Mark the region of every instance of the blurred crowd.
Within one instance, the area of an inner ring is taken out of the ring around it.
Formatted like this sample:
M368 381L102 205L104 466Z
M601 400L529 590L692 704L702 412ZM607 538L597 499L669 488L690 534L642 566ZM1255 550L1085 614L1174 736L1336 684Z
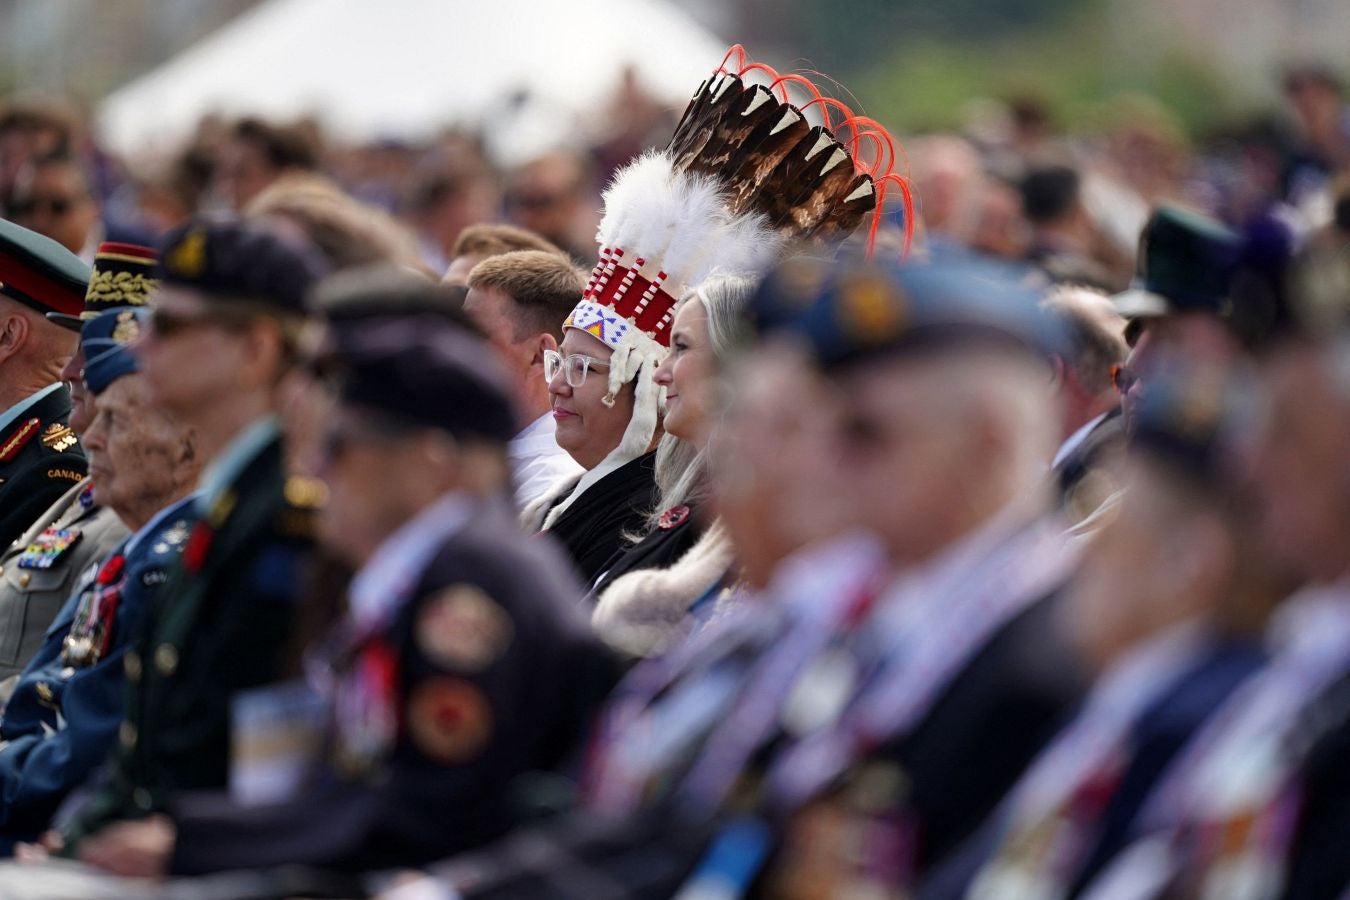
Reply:
M314 122L206 121L176 159L119 160L60 102L17 97L0 106L0 547L0 849L0 897L847 898L1344 900L1350 890L1350 103L1334 71L1309 65L1285 73L1284 109L1198 140L1148 97L1122 98L1100 131L1069 133L1032 97L972 105L966 129L905 139L734 49L682 110L666 108L628 78L586 142L506 161L487 136L451 130L426 143L327 144Z

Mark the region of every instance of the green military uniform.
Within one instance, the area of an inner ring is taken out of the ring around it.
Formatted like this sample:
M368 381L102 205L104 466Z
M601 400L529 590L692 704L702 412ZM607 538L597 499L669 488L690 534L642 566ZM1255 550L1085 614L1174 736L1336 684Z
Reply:
M0 546L6 547L26 532L56 500L87 475L87 461L76 436L68 426L71 404L69 388L59 383L33 396L27 403L9 411L8 419L0 429Z
M175 791L224 788L228 781L231 700L236 692L278 680L283 672L296 598L304 582L303 571L312 547L316 506L323 489L313 482L285 479L282 469L282 447L275 423L264 419L240 436L225 455L237 474L215 489L204 482L205 516L190 535L180 564L158 594L139 639L124 659L128 683L126 718L120 729L111 778L67 827L67 848L72 850L80 838L111 822L160 810Z
M26 532L63 493L86 476L88 466L76 435L70 430L71 396L68 387L58 382L14 402L12 398L0 412L0 548L6 547ZM77 315L82 311L91 269L55 241L0 218L0 297L44 313ZM18 372L0 368L0 384L33 377L34 372ZM54 537L53 552L61 541Z
M29 530L0 555L0 679L17 675L42 644L45 631L73 590L80 573L103 557L128 534L126 527L111 510L96 506L92 500L92 483L87 479L70 489L42 514ZM61 533L69 544L42 567L33 565L34 554L30 548L43 546L55 533ZM8 694L7 686L0 693Z

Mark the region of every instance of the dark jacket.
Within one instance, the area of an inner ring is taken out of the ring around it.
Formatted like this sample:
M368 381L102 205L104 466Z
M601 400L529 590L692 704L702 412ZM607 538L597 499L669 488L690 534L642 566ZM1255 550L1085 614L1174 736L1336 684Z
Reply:
M181 561L158 594L140 636L127 655L126 723L121 728L109 778L65 828L67 854L75 851L81 838L112 822L163 809L170 797L182 790L223 788L227 782L231 738L230 711L232 698L239 691L276 681L281 674L296 601L304 582L304 569L312 553L315 518L303 492L288 486L282 470L282 444L274 437L250 460L194 528L185 545Z
M82 480L87 472L87 461L75 435L68 427L72 403L69 390L64 384L23 411L0 438L0 548L6 548L21 535L74 484Z
M400 725L387 751L357 772L343 761L344 733L354 725L335 713L333 750L308 787L286 803L241 808L222 796L185 796L171 807L178 831L172 870L184 874L292 863L345 870L416 866L481 844L510 830L530 804L531 773L554 771L572 755L596 705L612 684L614 665L591 636L579 607L579 591L560 556L546 543L525 538L505 512L490 506L444 542L424 571L408 602L376 633L356 642L343 677L357 677L379 658L397 673L387 691Z
M547 533L559 540L570 557L583 584L592 584L603 571L606 564L621 550L630 546L630 536L643 532L646 518L658 500L654 469L655 453L649 453L620 467L593 484L547 529Z

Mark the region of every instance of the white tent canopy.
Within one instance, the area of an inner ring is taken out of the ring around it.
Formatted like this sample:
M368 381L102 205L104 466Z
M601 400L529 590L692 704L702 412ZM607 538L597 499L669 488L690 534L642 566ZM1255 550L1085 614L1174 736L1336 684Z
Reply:
M722 58L726 45L664 0L315 0L267 0L158 68L117 90L103 101L98 116L102 139L111 150L127 153L165 151L189 135L203 114L252 114L281 119L313 115L334 135L348 139L423 137L449 122L477 121L505 98L523 90L539 105L571 118L612 95L626 66L634 67L642 84L662 99L685 100Z

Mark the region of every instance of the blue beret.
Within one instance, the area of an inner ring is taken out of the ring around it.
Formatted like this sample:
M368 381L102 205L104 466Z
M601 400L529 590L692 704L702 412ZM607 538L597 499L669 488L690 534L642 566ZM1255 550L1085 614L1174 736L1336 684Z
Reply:
M804 336L822 365L828 369L874 356L975 341L1004 343L1043 357L1064 350L1064 326L1039 308L1040 295L1011 278L1004 269L967 258L908 264L835 265L797 261L787 263L764 280L751 305L752 315L766 332L785 331Z
M272 224L229 216L196 216L169 232L161 245L158 275L162 284L192 288L216 299L250 301L271 307L280 312L304 313L307 292L328 272L328 265L317 249L298 233L283 232Z
M138 371L138 362L130 347L139 337L149 313L146 307L107 310L86 321L81 330L80 345L85 357L84 379L93 395L100 395L117 377Z

